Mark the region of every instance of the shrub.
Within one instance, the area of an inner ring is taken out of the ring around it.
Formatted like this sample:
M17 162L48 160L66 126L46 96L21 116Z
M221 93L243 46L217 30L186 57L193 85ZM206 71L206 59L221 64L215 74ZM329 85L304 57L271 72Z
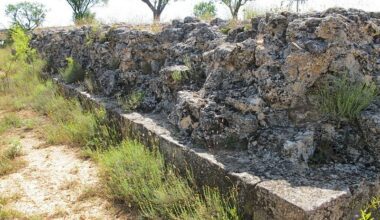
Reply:
M60 71L61 75L66 83L72 83L76 82L81 81L84 79L85 73L81 65L77 62L71 57L67 57L69 58L66 58L67 64L66 68Z
M11 34L11 38L13 42L12 48L13 48L15 52L14 57L15 59L23 61L30 61L34 59L36 55L36 51L33 49L29 47L29 44L30 38L26 33L21 27L16 25L11 28L10 32Z
M377 90L376 86L373 82L368 83L357 81L351 81L345 76L343 77L337 77L333 79L330 83L326 83L318 92L318 105L321 111L329 115L336 117L343 118L351 120L356 119L360 112L369 106L374 100L377 96Z
M210 20L216 16L216 8L214 2L201 2L197 4L194 7L193 12L194 10L194 15L204 20Z

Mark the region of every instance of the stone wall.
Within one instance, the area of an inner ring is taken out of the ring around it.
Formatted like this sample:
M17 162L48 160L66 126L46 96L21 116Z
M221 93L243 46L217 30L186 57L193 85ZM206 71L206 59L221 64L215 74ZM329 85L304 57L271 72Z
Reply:
M143 98L134 111L159 114L178 130L181 138L198 146L215 149L239 149L264 157L268 152L296 163L308 163L318 152L324 154L319 145L328 145L332 153L326 161L340 163L371 163L380 156L379 129L380 107L374 103L360 118L358 124L335 122L322 116L315 108L315 103L308 95L325 77L344 74L365 80L370 79L380 85L380 14L335 8L316 14L298 15L288 13L272 14L252 19L251 25L233 29L226 35L219 30L226 26L226 21L216 19L208 24L189 17L183 21L175 20L158 33L135 30L126 26L113 26L49 29L35 33L32 44L48 61L53 74L66 65L65 58L72 57L86 69L86 83L80 83L93 93L113 98L129 99L136 92L143 94Z

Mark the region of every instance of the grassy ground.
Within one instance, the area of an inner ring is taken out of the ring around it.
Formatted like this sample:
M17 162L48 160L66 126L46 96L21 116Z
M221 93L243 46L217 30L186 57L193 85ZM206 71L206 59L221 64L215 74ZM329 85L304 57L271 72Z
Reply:
M78 101L73 99L65 99L58 91L55 85L50 81L44 81L40 79L39 74L44 69L44 61L38 58L35 52L28 47L28 37L19 30L16 30L13 35L14 45L12 49L16 52L12 54L10 49L0 49L0 70L1 74L0 89L0 106L7 111L19 111L23 109L27 109L47 117L50 122L40 130L49 143L60 144L65 144L82 148L84 153L95 159L101 167L103 182L108 198L138 210L140 215L152 219L239 219L236 206L235 195L232 191L229 196L223 197L217 189L212 189L207 187L197 188L191 175L184 177L179 176L174 168L170 166L165 166L162 156L157 150L149 151L142 145L134 141L126 140L120 143L115 138L115 132L105 122L104 110L99 110L95 112L90 112L83 110ZM10 114L0 125L4 131L11 127L16 127L24 123ZM4 151L4 157L13 161L18 155L18 147ZM18 166L9 162L12 171L16 171Z

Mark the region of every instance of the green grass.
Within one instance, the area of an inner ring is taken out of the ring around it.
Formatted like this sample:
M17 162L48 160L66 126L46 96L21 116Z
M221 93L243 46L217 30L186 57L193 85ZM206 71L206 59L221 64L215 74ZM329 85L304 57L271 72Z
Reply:
M144 100L144 93L141 91L134 91L126 98L120 97L118 98L118 102L125 111L128 112L132 111L138 108L143 100Z
M120 144L121 137L115 128L108 123L104 109L90 112L84 110L76 99L66 99L58 92L58 88L50 80L44 81L40 79L39 74L43 69L46 62L36 57L32 59L17 60L17 65L8 65L10 68L6 70L10 82L0 94L0 105L2 109L13 110L30 109L50 119L44 130L47 140L52 143L63 143L82 147L84 156L94 158L102 167L103 184L108 190L109 196L116 200L123 201L138 209L141 215L153 219L238 219L235 197L234 193L226 197L222 197L218 190L206 187L199 189L195 186L193 178L189 175L185 178L178 175L175 169L164 164L163 157L156 151L150 151L144 146L136 142L126 141ZM14 171L23 163L17 157L22 153L18 143L14 142L13 146L3 152L0 161L0 176ZM127 104L129 108L136 108L143 99L143 93L135 92L130 95ZM8 50L0 50L0 56L8 57L8 61L15 59ZM16 125L20 123L15 118L6 120L6 125ZM1 215L11 218L18 213L2 211ZM70 75L75 68L71 66L65 70ZM7 61L0 60L0 68L7 65Z
M6 206L11 202L18 199L18 196L16 195L17 196L7 197L0 196L0 220L19 219L35 219L37 218L29 217L25 216L24 214L15 210L7 208Z
M4 118L0 119L0 134L1 134L8 130L12 128L18 128L22 126L22 120L14 113L8 113L10 114L6 114Z
M20 158L19 158L22 154L22 147L19 141L20 140L13 140L8 148L5 149L0 151L0 176L2 176L10 174L15 172L20 169L26 165L26 162Z
M63 69L59 72L66 83L72 83L80 81L83 81L85 76L85 72L80 64L75 60L71 57L67 57L69 58L66 58L67 64L66 68Z
M182 72L177 70L173 72L172 71L171 78L176 82L180 82L182 81L184 77Z
M235 202L235 197L232 195L227 198L221 196L218 190L206 187L200 190L201 194L195 188L193 178L189 174L187 178L180 177L171 166L165 166L163 158L157 151L150 151L145 147L137 142L129 141L125 141L120 146L100 154L98 158L102 168L102 176L109 193L113 199L127 203L129 205L137 205L142 215L147 218L154 219L239 219Z
M361 111L368 107L377 97L377 89L375 83L368 83L357 81L351 81L346 77L336 77L328 84L327 82L318 92L318 106L322 112L328 115L339 118L353 120L357 118Z

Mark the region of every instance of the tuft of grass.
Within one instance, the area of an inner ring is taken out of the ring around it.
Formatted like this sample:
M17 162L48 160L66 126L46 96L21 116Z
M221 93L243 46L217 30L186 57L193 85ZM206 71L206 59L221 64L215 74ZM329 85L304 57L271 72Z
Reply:
M121 97L118 97L118 101L121 105L123 109L124 110L128 112L132 111L138 108L143 100L144 100L144 92L140 91L133 91L126 99Z
M22 155L22 146L19 139L15 139L11 141L10 147L6 149L3 153L3 156L8 159L12 160Z
M60 72L61 75L66 83L72 83L84 80L85 74L85 73L81 65L71 57L67 57L69 58L66 58L67 64L66 68L62 69Z
M177 70L175 71L173 71L171 75L171 78L176 82L181 82L183 79L183 75L181 71Z
M0 120L0 134L3 133L9 129L14 128L18 128L22 126L22 120L14 113L10 113L6 115L5 116L5 117L1 119Z
M17 158L22 155L22 151L21 145L16 144L18 145L13 145L5 150L0 152L0 176L2 176L10 174L15 172L20 169L26 165L26 162L20 158Z
M235 202L234 196L223 199L218 190L205 187L199 193L195 188L191 174L186 178L180 177L171 166L165 166L162 155L157 151L150 151L140 144L132 141L124 141L119 147L113 148L100 155L98 159L102 168L102 172L101 176L109 194L113 199L124 202L131 206L137 206L144 217L151 219L239 219Z
M377 89L376 85L372 82L369 83L356 81L351 81L346 77L337 77L333 79L330 83L326 83L317 93L318 105L322 112L332 116L341 118L346 119L353 120L357 118L361 111L368 107L377 97Z
M231 20L225 25L220 28L221 33L226 34L226 35L232 30L236 28L240 25L240 22L236 20L233 19Z

